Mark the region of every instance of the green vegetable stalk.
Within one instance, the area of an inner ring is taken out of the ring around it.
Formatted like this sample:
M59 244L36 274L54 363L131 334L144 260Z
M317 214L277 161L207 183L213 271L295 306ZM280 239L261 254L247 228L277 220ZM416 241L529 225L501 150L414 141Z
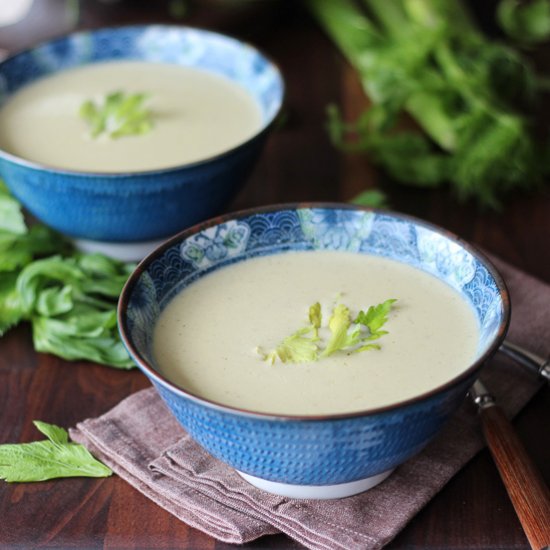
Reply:
M9 194L4 184L0 180L0 336L20 321L29 321L32 325L34 346L37 351L51 353L69 360L83 359L119 368L130 368L134 366L118 336L116 317L116 306L119 294L133 267L97 254L83 254L71 252L69 244L44 225L36 225L26 228L19 203Z
M533 189L541 183L547 168L542 159L543 148L534 140L531 119L526 113L533 112L539 90L537 79L529 66L516 50L509 46L489 40L478 29L460 0L306 0L309 9L359 74L364 89L373 104L354 124L345 123L334 106L329 109L329 132L334 143L348 150L365 151L396 180L407 184L431 188L448 182L460 198L476 197L483 205L497 207L505 193L515 189ZM423 132L399 129L398 122L401 113L409 113ZM540 40L544 34L544 24L532 25L532 35ZM527 33L528 26L525 22L521 28ZM516 24L513 29L517 35L520 27ZM544 11L539 6L537 16Z

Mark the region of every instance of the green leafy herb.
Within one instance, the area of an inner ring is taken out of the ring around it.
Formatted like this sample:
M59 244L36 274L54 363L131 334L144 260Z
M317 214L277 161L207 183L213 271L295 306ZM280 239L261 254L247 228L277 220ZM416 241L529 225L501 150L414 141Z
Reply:
M366 313L361 310L354 322L363 325L368 328L372 335L381 334L379 335L386 334L386 332L380 330L388 320L388 316L392 308L393 303L395 303L397 299L390 299L376 306L370 306Z
M387 195L383 192L377 189L370 189L362 192L352 199L351 202L353 204L375 208L379 208L384 209L389 208L388 200Z
M322 320L321 306L319 302L318 302L309 307L309 321L313 329L315 338L319 337L318 331L321 326Z
M338 304L334 308L328 324L331 334L330 338L321 356L328 356L340 350L344 350L355 346L359 341L360 333L359 329L354 330L350 333L347 332L351 324L351 320L349 308L342 304Z
M9 212L9 219L0 226L0 336L21 321L29 321L32 325L34 346L37 351L51 353L69 360L83 359L120 368L130 368L134 366L119 338L116 321L116 306L119 294L133 267L98 254L83 254L73 252L67 242L49 228L38 224L28 229L24 224L19 203L12 198L0 181L0 212Z
M67 431L57 426L39 421L33 421L36 428L48 438L47 440L18 444L6 444L0 445L0 478L8 482L27 482L42 481L56 478L79 477L108 477L113 473L109 468L94 458L84 446L69 441Z
M497 16L500 25L510 37L519 43L528 45L544 41L550 39L550 2L547 0L532 0L528 2L520 2L517 0L501 0L497 10Z
M0 232L7 232L15 234L22 234L26 233L26 227L23 216L18 201L11 197L7 188L4 183L0 180L0 196L2 200L0 202Z
M24 268L18 276L16 288L24 315L32 322L34 344L37 351L52 353L69 360L84 359L120 368L130 368L134 366L118 336L116 317L116 300L129 274L129 267L100 255L85 255L77 253L70 257L53 256L33 262Z
M16 289L17 274L9 272L5 273L0 273L0 337L12 327L21 321L23 317L23 309L21 304L19 295Z
M168 4L168 13L172 18L180 20L184 18L188 12L189 9L188 0L170 0Z
M272 351L266 354L259 347L257 351L262 357L271 364L274 364L277 358L284 363L288 362L299 363L315 361L318 354L318 348L316 342L318 338L315 335L315 329L311 326L300 329L285 339Z
M372 105L355 123L344 122L335 106L329 109L328 130L334 144L348 151L363 151L384 168L393 180L410 185L433 188L449 183L459 198L475 197L482 204L497 208L503 196L512 190L533 189L542 183L549 170L543 160L546 146L534 137L534 112L543 80L536 77L528 62L512 47L487 39L473 22L463 0L339 0L307 0L310 10L358 73ZM530 39L550 36L550 8L547 0L534 0L517 6L515 0L505 0L501 7L501 19L512 33ZM413 118L420 130L411 130L400 123L404 113Z
M322 328L322 318L320 302L309 307L309 325L300 329L285 339L272 351L265 353L261 348L257 348L257 352L270 364L274 364L277 359L284 363L288 362L295 363L313 362L338 352L353 353L376 349L380 349L380 345L371 342L380 338L388 332L381 329L387 321L395 299L389 299L382 303L371 307L366 312L360 311L355 320L352 320L349 308L341 303L335 305L328 322L328 329L329 335L325 343L318 333Z
M150 132L153 126L151 111L146 108L145 104L149 96L144 93L127 94L121 91L117 91L107 95L102 103L98 104L91 100L86 101L80 106L79 115L88 123L92 138L96 138L104 134L114 139L125 136L140 135Z

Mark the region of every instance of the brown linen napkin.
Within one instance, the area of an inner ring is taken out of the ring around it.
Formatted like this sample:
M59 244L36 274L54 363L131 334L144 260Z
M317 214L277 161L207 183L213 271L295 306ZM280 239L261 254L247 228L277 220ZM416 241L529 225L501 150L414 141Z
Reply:
M311 549L377 549L388 543L407 523L483 445L475 409L467 400L441 434L421 453L401 466L383 483L361 495L333 501L298 500L269 494L251 486L231 469L213 458L189 437L165 407L152 387L135 394L101 417L84 421L71 431L71 437L86 446L117 473L144 494L185 522L220 540L231 543L245 543L266 534L282 532ZM513 310L509 339L541 355L550 353L547 328L550 324L550 287L502 262L495 260L509 287L512 296ZM540 385L539 381L506 358L497 355L484 369L482 378L510 417L515 415L534 394Z

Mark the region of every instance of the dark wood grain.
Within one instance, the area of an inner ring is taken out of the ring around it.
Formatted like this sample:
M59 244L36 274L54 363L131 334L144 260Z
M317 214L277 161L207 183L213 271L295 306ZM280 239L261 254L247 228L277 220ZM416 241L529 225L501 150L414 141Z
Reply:
M134 0L118 2L80 1L79 27L84 28L146 22L184 23L214 29L248 40L265 51L280 65L287 83L286 123L271 136L265 151L240 195L228 206L228 210L278 202L324 200L347 200L376 182L385 188L395 209L437 223L550 283L550 192L514 197L503 213L482 212L473 203L459 204L445 191L425 191L392 185L361 156L345 156L330 145L324 127L324 112L328 102L338 102L349 116L359 113L367 103L354 74L297 2L251 1L234 8L234 2L212 0L192 3L183 21L169 16L169 1ZM66 547L95 548L181 548L203 550L231 548L174 519L118 477L97 480L71 479L36 484L0 485L0 548ZM0 339L0 442L30 441L38 437L31 424L34 418L68 427L87 417L102 414L125 397L149 384L138 371L122 372L83 362L71 363L33 351L28 326L20 326ZM391 544L389 549L525 549L530 547L489 453L485 450L460 471ZM0 29L0 48L16 51L71 30L75 24L64 0L37 0L28 18L15 26ZM550 480L550 443L547 430L550 416L550 390L544 387L513 423L547 484ZM297 549L300 545L281 535L267 537L247 545L247 549Z

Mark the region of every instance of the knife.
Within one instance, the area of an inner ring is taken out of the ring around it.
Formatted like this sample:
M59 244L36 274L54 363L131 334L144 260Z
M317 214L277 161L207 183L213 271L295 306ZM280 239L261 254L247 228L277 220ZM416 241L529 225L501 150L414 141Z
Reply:
M493 397L481 381L476 380L470 390L470 396L478 408L484 436L498 470L532 549L539 550L550 547L550 491L536 466L530 458L508 419Z

